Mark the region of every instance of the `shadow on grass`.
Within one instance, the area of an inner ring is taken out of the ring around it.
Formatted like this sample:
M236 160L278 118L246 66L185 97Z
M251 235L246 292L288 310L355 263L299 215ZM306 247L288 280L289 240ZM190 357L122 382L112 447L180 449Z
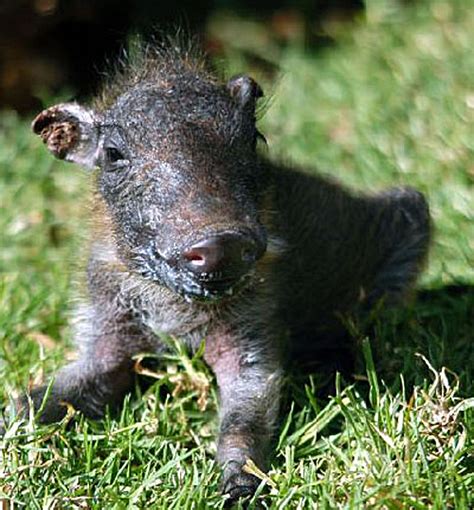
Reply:
M398 386L400 382L399 374L403 374L405 381L408 385L421 384L428 376L428 367L414 354L423 353L437 371L444 366L459 377L461 395L469 396L473 391L474 351L474 285L447 285L436 289L425 289L420 291L416 301L411 308L390 314L377 320L373 330L373 336L369 335L373 348L375 362L380 378L384 380L389 387Z
M306 351L291 363L288 378L288 401L301 401L303 405L307 398L307 387L314 389L315 395L323 400L335 393L335 374L339 371L345 383L358 385L362 395L366 386L366 372L361 345L362 339L369 338L378 375L389 389L397 392L400 388L402 375L407 390L416 385L422 385L425 380L430 378L429 369L417 354L423 354L436 369L447 368L459 378L460 396L472 396L474 375L474 285L448 285L443 287L419 291L415 302L409 308L382 312L369 324L355 324L353 334L348 333L334 340L333 348L327 346L328 342L324 340L325 348L312 351Z

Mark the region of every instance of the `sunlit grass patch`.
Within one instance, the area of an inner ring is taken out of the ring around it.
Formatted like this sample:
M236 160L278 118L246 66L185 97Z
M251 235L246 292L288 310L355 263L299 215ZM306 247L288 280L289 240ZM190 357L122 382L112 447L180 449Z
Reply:
M428 194L436 230L432 253L417 302L401 312L376 317L368 342L360 340L360 354L354 380L338 379L333 397L318 398L319 379L289 375L282 420L269 473L257 473L263 480L255 500L265 508L468 509L474 507L473 442L474 321L473 120L474 112L474 11L466 1L415 1L411 7L391 9L397 2L370 1L367 22L338 34L336 46L312 53L294 46L279 53L282 75L261 126L269 143L268 154L328 173L355 188L373 190L392 185L413 185ZM222 508L224 502L218 492L219 473L214 461L217 401L213 379L199 356L191 360L179 347L166 361L169 368L148 369L145 359L137 359L137 370L146 371L156 384L129 397L121 414L94 424L73 411L62 424L38 427L31 416L21 422L5 411L9 424L7 436L0 440L0 499L15 501L16 508L177 508ZM6 112L0 118L0 408L30 386L47 380L71 353L69 314L80 285L87 212L88 176L82 170L53 160L30 131L28 121Z

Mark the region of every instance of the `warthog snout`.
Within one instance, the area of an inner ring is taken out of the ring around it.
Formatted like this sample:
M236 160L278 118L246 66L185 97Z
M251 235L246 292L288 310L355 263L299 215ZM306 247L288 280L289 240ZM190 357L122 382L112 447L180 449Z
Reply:
M257 260L264 254L266 246L249 235L238 232L222 232L203 238L187 247L181 252L178 263L181 268L188 271L205 286L216 291L229 289L251 270Z

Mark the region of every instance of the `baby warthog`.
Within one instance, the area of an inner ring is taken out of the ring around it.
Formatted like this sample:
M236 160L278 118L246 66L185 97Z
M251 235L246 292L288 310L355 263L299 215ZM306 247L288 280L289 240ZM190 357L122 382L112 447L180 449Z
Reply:
M133 357L141 352L164 352L162 334L177 337L194 353L205 338L204 358L216 376L220 398L220 426L217 457L223 470L222 489L231 501L254 492L259 480L241 469L249 458L264 470L278 413L283 361L293 352L309 352L339 336L346 315L369 310L375 303L398 304L408 295L426 257L431 232L427 203L420 193L410 188L397 188L373 195L354 194L340 185L310 173L270 162L256 151L257 140L262 137L256 127L256 103L263 94L255 80L242 74L223 83L193 51L147 46L116 74L92 108L69 102L48 108L37 116L32 126L55 157L90 168L95 187L89 261L87 266L88 296L78 308L76 337L81 355L57 374L44 403L46 388L36 388L30 397L36 409L43 405L40 422L59 421L66 413L65 401L90 418L101 418L107 407L116 408L133 385Z

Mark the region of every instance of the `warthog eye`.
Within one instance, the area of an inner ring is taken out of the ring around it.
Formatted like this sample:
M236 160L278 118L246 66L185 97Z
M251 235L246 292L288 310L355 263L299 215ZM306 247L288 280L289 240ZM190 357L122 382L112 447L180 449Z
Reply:
M107 162L111 163L115 163L117 162L125 159L121 152L116 148L114 147L109 147L105 149L105 153L107 161Z

